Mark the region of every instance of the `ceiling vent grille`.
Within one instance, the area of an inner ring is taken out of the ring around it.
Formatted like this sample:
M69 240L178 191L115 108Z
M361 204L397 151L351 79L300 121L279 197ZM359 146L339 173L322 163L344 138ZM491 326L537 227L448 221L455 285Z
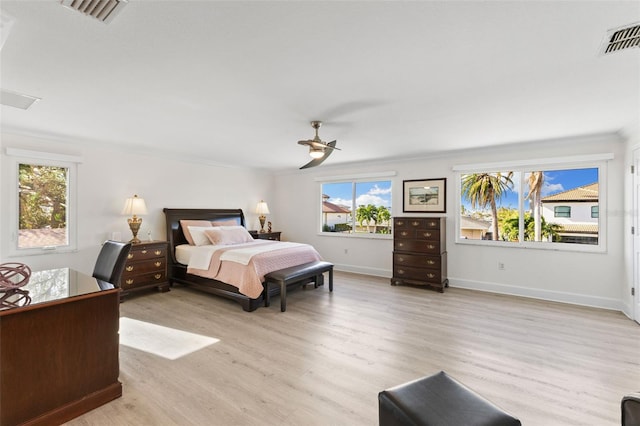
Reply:
M75 10L105 23L109 23L117 14L127 4L128 0L60 0L60 3L64 6L70 9Z
M640 23L636 23L624 27L611 30L608 31L604 45L603 44L602 54L607 54L635 47L640 47Z

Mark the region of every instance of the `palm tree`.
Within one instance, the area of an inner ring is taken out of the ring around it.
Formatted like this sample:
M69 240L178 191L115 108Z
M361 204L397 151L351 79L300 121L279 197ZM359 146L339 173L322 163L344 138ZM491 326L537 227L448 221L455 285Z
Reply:
M506 191L514 186L512 180L513 172L497 172L495 173L488 173L470 174L462 176L462 182L461 186L462 194L471 204L474 209L477 207L484 208L490 205L493 222L492 225L492 240L498 240L498 218L496 201L500 200Z
M361 228L366 223L367 228L367 232L369 232L369 222L373 221L374 224L377 223L377 207L372 204L368 204L367 206L361 205L357 207L356 214L356 219L360 224Z
M541 194L544 181L544 174L542 171L530 172L528 179L529 191L526 197L530 200L534 222L534 241L541 241L542 230L541 221Z

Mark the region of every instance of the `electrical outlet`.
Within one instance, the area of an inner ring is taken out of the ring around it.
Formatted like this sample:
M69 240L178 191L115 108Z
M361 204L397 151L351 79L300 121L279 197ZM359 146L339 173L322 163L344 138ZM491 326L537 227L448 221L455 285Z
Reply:
M505 264L502 262L498 262L498 270L505 270Z

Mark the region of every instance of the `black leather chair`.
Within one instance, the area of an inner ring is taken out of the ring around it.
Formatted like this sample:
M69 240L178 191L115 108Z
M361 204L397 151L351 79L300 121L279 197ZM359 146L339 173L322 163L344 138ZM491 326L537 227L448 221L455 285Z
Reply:
M103 245L96 262L93 273L93 277L97 279L111 284L115 287L119 287L120 283L120 279L130 250L132 245L131 243L126 243L109 240L107 240Z
M640 392L635 392L624 396L621 402L621 422L622 426L636 426L640 425Z

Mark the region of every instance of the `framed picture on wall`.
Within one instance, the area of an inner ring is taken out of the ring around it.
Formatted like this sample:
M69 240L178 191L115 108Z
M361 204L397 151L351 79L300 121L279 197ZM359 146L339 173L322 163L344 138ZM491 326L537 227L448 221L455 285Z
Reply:
M403 212L422 213L446 213L446 178L438 179L403 180Z

